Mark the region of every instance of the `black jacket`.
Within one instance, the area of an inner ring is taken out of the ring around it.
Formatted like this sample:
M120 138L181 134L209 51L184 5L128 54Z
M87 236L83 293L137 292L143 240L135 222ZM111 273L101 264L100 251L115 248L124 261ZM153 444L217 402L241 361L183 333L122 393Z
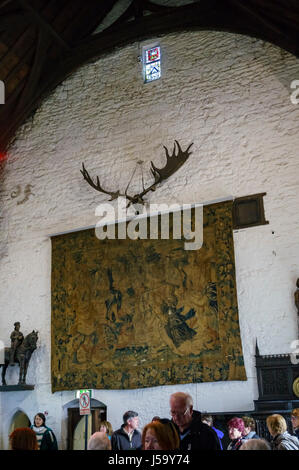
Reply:
M140 450L142 446L141 435L140 431L134 430L131 442L129 438L129 437L125 430L123 429L125 425L122 425L120 429L116 430L112 435L111 441L112 449L113 450Z
M58 447L56 438L53 432L49 427L45 426L42 427L47 429L46 430L43 434L43 435L40 446L40 450L58 450ZM30 428L34 430L36 432L37 428L36 427L32 425Z
M210 427L206 424L201 422L201 413L197 411L193 410L192 421L190 426L189 431L182 439L182 435L183 435L187 432L187 428L180 436L181 437L180 444L180 450L184 451L205 450L221 450L218 438L216 432Z

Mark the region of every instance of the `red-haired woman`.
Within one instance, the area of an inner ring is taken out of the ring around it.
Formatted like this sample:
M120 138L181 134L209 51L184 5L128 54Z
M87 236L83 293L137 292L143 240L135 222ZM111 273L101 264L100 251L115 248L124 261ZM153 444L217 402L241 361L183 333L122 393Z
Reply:
M35 432L26 426L25 428L18 428L13 431L10 435L9 437L11 450L38 450L38 444Z
M240 446L242 445L244 441L242 435L243 437L244 429L245 427L244 422L241 418L235 417L234 417L227 423L228 429L228 433L231 440L230 444L228 445L227 450L239 450Z
M166 419L159 419L149 423L144 427L142 435L142 450L178 450L180 445L180 441L178 433L175 425L170 420Z

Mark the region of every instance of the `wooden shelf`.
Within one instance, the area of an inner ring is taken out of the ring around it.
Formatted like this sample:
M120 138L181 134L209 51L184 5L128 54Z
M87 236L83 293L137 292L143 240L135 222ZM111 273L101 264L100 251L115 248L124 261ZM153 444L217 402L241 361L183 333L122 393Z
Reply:
M17 384L15 385L1 385L0 388L0 392L4 392L19 391L26 391L33 390L35 386L34 385L26 384Z

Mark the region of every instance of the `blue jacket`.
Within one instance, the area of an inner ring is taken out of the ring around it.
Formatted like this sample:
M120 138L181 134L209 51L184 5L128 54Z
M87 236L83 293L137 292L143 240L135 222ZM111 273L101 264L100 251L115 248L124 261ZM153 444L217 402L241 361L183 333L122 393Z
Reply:
M212 426L212 428L216 433L218 437L219 442L221 450L223 450L222 443L221 441L224 435L224 433L216 428Z
M260 439L260 436L259 435L254 432L256 431L252 431L250 432L245 436L243 436L243 440L256 439Z

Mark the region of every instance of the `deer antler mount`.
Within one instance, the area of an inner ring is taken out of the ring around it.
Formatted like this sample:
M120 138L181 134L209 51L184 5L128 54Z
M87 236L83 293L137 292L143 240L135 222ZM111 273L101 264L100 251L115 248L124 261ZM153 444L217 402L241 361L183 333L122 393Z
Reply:
M131 179L123 195L119 190L115 191L108 191L102 188L98 175L96 177L96 182L94 182L85 167L83 162L81 172L84 178L92 188L98 191L111 196L110 202L120 196L126 197L129 201L128 206L132 204L145 204L144 197L149 191L155 191L157 185L171 176L186 162L192 152L188 151L194 143L191 143L185 151L182 151L180 144L175 139L175 142L172 155L169 155L168 149L164 146L166 154L166 165L160 169L155 166L152 161L150 169L155 181L148 187L145 189L143 185L143 191L132 196L127 194ZM177 155L176 152L176 145L177 147Z

